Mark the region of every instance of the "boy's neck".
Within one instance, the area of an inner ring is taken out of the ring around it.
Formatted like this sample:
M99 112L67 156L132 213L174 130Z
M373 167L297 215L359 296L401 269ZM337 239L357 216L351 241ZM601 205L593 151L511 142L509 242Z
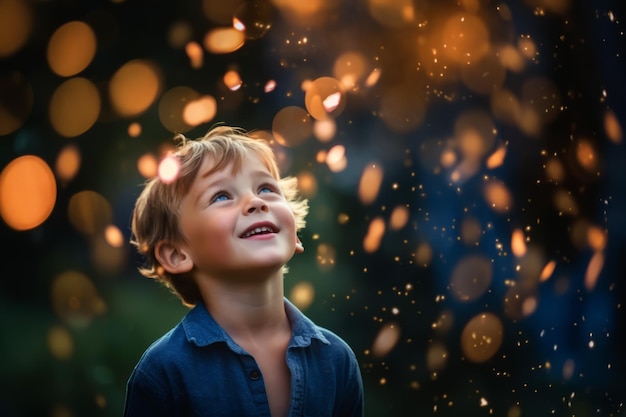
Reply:
M203 300L208 311L220 326L234 339L243 338L254 338L282 330L289 326L284 306L284 289L282 273L281 276L271 280L257 283L234 283L221 280L208 282L200 286Z

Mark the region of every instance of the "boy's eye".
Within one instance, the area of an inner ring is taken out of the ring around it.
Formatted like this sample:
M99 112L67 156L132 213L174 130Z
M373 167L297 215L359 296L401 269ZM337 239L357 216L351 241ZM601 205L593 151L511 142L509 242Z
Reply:
M270 193L275 192L275 187L269 184L264 184L260 187L259 188L259 193Z
M228 200L229 199L229 195L227 193L223 192L217 192L211 199L211 203Z

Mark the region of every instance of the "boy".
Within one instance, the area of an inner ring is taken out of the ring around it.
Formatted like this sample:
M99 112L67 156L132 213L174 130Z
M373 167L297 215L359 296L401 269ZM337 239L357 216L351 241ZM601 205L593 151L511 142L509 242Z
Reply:
M199 139L192 141L179 134L180 144L175 155L179 163L179 174L174 181L150 180L137 200L132 219L133 242L148 261L141 273L164 283L191 309L180 323L150 346L140 359L128 381L125 408L125 417L191 416L260 416L283 417L363 416L363 389L360 371L355 355L344 341L328 330L316 326L283 296L285 265L294 254L304 250L296 233L304 226L309 203L298 197L296 178L281 178L272 150L266 142L252 138L241 129L218 126Z

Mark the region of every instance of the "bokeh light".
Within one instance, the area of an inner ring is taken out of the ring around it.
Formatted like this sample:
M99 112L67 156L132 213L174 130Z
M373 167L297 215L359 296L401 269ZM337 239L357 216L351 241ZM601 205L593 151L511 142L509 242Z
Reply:
M77 174L81 164L81 155L79 149L73 145L67 145L62 149L57 158L55 167L55 171L58 178L66 183L73 179Z
M96 36L90 26L83 22L77 21L73 21L65 24L58 28L51 37L48 46L47 53L48 63L53 72L61 76L66 77L72 76L77 74L84 70L91 62L96 53Z
M94 318L97 315L103 314L106 310L106 305L101 297L92 281L85 275L77 271L67 271L55 277L51 287L52 306L57 316L69 325L77 327L83 327L88 325Z
M79 136L93 127L99 117L101 108L101 98L97 88L90 80L80 77L69 79L57 87L50 100L49 109L50 122L57 133L68 138Z
M244 33L234 28L216 28L208 31L203 41L203 45L208 52L215 54L224 54L231 53L241 48L245 42L245 37Z
M497 353L501 346L504 336L504 330L501 319L492 313L483 313L475 316L466 323L461 336L461 344L464 356L470 361L479 363L484 362L490 359Z
M156 99L161 89L161 77L159 72L153 64L144 60L131 60L119 68L112 77L109 86L110 100L115 110L122 116L126 117L131 116L135 116L144 112Z
M291 147L299 145L311 136L313 128L311 118L303 108L296 106L287 106L280 110L274 117L272 124L272 133L277 142L282 145Z
M3 220L11 227L17 230L27 230L37 227L49 217L55 205L57 197L57 191L56 182L52 171L45 161L35 155L26 155L15 159L5 166L0 174L0 214Z
M113 214L111 206L108 200L100 194L94 191L87 190L78 192L72 196L68 204L68 218L76 230L88 237L94 237L103 232L107 226L111 223Z
M33 22L32 10L28 2L17 0L3 0L0 4L0 58L7 57L15 53L23 47L31 34Z
M268 0L248 0L240 3L235 10L233 16L233 26L244 33L247 39L258 39L263 37L271 28L274 16L274 12L273 8Z

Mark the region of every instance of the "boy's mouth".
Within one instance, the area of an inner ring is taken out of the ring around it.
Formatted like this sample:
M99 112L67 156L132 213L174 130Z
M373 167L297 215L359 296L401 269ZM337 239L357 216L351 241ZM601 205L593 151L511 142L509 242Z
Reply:
M270 224L266 223L264 224L260 224L254 225L246 230L240 237L243 238L248 238L252 236L266 234L277 233L278 229L274 226Z

